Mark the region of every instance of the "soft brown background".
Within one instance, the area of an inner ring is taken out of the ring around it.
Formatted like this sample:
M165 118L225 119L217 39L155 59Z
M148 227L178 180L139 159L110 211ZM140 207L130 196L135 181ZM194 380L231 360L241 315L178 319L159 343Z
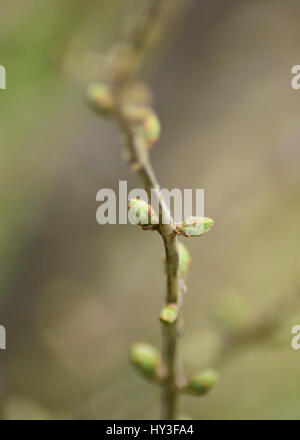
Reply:
M113 122L100 119L90 112L83 98L86 81L97 76L89 67L102 61L97 54L119 40L125 17L132 19L142 1L16 0L1 2L0 29L0 63L7 69L7 91L0 91L1 187L0 260L0 323L7 329L7 351L0 351L0 405L2 418L150 418L159 416L159 390L138 378L128 363L128 347L135 339L160 344L160 332L157 318L165 289L162 243L158 235L141 231L132 226L99 226L95 219L96 207L95 194L101 187L117 189L119 180L128 180L129 189L140 185L122 161L119 134ZM184 309L186 330L184 348L187 370L193 370L204 363L216 340L213 312L230 304L242 306L252 316L295 287L299 281L300 128L299 123L300 93L291 89L291 66L300 63L300 6L297 0L213 0L207 1L193 0L177 32L143 74L153 89L156 109L161 119L163 129L161 141L153 148L152 159L160 181L167 188L205 188L205 213L217 221L213 231L201 239L191 239L188 243L193 259ZM194 418L299 418L300 398L300 353L290 348L291 324L300 324L300 316L295 303L295 316L284 320L280 337L261 346L251 346L222 370L220 384L204 399L189 397L182 398L182 412Z

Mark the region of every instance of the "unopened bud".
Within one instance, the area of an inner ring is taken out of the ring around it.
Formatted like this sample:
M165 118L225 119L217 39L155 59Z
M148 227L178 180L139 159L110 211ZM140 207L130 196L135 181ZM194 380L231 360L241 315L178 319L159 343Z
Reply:
M153 210L150 205L149 205L142 199L137 198L130 200L128 206L129 212L128 216L131 223L141 226L145 229L149 229L154 228L159 222L158 218L156 214Z
M179 315L179 306L176 304L167 304L162 310L159 316L160 321L165 324L168 325L175 323Z
M160 136L161 128L160 122L156 114L151 108L142 106L134 105L129 105L124 108L124 112L129 121L131 122L137 135L142 137L145 140L148 147L151 147L153 143L157 142Z
M145 138L149 145L151 145L159 140L160 135L161 131L161 127L160 122L158 118L154 112L153 111L144 119L143 124L143 133Z
M205 217L190 217L181 224L177 225L176 230L179 235L185 235L186 237L195 236L200 236L210 231L210 230L214 224L214 222L211 218Z
M187 391L193 394L199 395L203 395L210 391L215 384L218 380L219 377L217 372L215 370L209 369L201 372L197 373L191 378L186 387Z
M179 242L177 243L177 247L179 254L179 273L181 277L184 277L187 273L188 272L191 261L191 257L189 251L183 243Z
M110 89L108 85L101 83L93 83L88 86L87 91L87 97L88 101L93 108L95 110L104 115L109 115L114 109L114 102L112 94Z
M140 373L149 378L154 380L162 378L162 361L160 352L157 348L147 343L142 342L138 342L131 345L130 356L130 360Z

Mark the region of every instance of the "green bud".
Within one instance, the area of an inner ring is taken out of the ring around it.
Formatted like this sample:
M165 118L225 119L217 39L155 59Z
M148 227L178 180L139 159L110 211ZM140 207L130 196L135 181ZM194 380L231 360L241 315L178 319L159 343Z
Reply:
M178 224L176 229L178 234L181 235L185 235L186 237L195 236L199 236L203 235L209 231L212 227L214 225L214 221L210 218L206 217L190 217L181 224L179 226Z
M211 389L215 384L218 380L219 376L217 372L216 371L211 369L208 369L201 372L195 374L190 380L187 385L187 391L194 394L199 395L203 395L210 391Z
M159 222L158 218L156 214L153 210L150 205L141 199L137 198L130 200L128 205L129 213L129 217L132 223L132 224L136 224L141 226L145 229L154 228Z
M162 310L159 316L160 321L165 324L168 325L170 325L174 323L177 319L179 315L179 308L177 304L167 304Z
M177 243L177 247L179 254L179 272L180 276L184 277L187 273L191 262L191 257L189 251L183 243L179 242Z
M143 126L144 136L149 145L153 145L152 144L157 142L160 136L161 131L161 127L160 122L158 118L154 112L152 112L148 114L148 116L144 119L143 124Z
M161 128L160 122L156 114L151 108L143 106L135 105L128 105L124 108L124 112L126 116L132 124L137 135L142 137L145 140L148 147L151 147L153 143L157 142L160 136Z
M112 94L110 89L108 85L101 83L93 83L88 86L87 91L87 97L88 101L93 108L100 113L104 115L109 115L114 109L114 103Z
M161 374L161 363L162 365L161 356L159 350L155 347L147 343L141 342L133 343L130 350L130 360L140 373L152 379L159 378Z

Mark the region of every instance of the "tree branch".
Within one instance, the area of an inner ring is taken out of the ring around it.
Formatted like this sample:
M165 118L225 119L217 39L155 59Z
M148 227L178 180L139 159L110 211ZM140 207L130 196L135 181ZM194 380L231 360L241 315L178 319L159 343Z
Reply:
M129 37L129 41L133 51L125 69L115 73L112 84L112 88L116 105L115 116L124 135L126 143L126 154L132 170L137 172L149 196L152 189L156 189L159 205L159 232L163 240L166 258L167 286L167 292L165 300L165 304L173 303L179 306L179 291L178 272L179 256L177 246L177 238L170 212L164 201L160 191L160 187L149 159L148 151L141 143L141 139L136 136L122 108L121 101L122 93L128 83L136 73L140 64L140 60L143 56L151 41L154 32L163 15L166 1L158 0L153 0L148 11ZM162 325L163 351L163 359L168 371L167 377L162 386L162 419L175 419L177 412L177 350L178 320L170 326ZM162 218L167 219L169 223L163 224Z
M88 91L88 97L90 102L96 110L105 115L109 115L115 119L124 138L125 150L125 156L132 171L138 174L142 183L148 194L148 199L153 203L152 197L156 196L158 204L158 224L151 228L157 230L160 234L164 243L167 280L167 292L165 298L166 309L176 311L176 316L173 321L161 319L163 344L162 360L167 373L163 378L157 373L157 378L162 388L162 418L171 420L177 418L177 398L180 382L178 365L178 345L177 338L180 333L178 316L182 300L181 289L183 284L179 282L179 250L177 244L177 236L179 232L171 216L170 211L163 198L160 187L149 159L149 147L158 140L160 129L160 123L152 109L144 101L142 106L126 97L149 49L159 34L165 32L166 24L179 6L183 9L183 4L177 0L150 0L148 7L140 17L125 43L119 46L110 59L110 77L109 84L93 84ZM140 366L145 357L147 365L142 372L155 375L157 364L161 362L155 349L144 343L138 345L137 350L133 350L132 360L135 365Z
M117 112L117 118L126 140L127 155L132 169L138 173L146 190L150 195L151 189L156 189L159 198L160 214L159 231L162 237L164 243L166 259L167 285L167 292L165 300L165 304L173 303L180 306L179 300L178 266L179 258L177 244L177 239L170 213L164 202L163 198L160 192L160 187L156 178L148 156L148 152L139 142L132 131L130 123L126 120L126 116L122 112L120 107ZM162 324L163 350L163 359L168 371L168 375L162 386L162 418L167 419L173 419L176 417L177 399L177 348L178 320L171 325L167 326ZM170 224L162 224L162 217L170 219Z

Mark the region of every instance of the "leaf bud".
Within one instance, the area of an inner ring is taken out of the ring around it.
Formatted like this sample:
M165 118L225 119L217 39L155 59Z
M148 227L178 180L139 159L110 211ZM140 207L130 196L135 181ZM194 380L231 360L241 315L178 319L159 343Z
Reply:
M183 223L176 226L176 231L179 235L183 235L187 237L194 236L200 236L210 231L210 230L214 224L214 222L211 218L207 217L189 217L188 219L183 222Z
M160 122L155 112L149 107L142 106L136 105L128 105L124 108L124 112L126 116L131 123L137 136L141 136L145 141L148 147L151 147L153 143L157 142L160 136L161 131L161 127Z
M182 277L186 276L187 272L188 272L191 261L191 257L189 251L185 245L183 243L179 242L177 243L177 247L179 255L179 275Z
M137 342L132 345L130 351L130 361L137 369L141 374L152 380L158 380L162 378L163 369L162 366L162 360L161 355L158 349L150 344L142 342Z
M109 86L103 83L92 83L88 86L86 94L88 101L94 110L104 115L108 115L112 113L114 109L114 102L112 94Z
M191 378L188 383L186 387L186 391L193 394L198 395L203 395L209 392L218 380L219 376L217 372L215 370L211 369L207 369L197 373L193 376Z
M162 309L160 314L159 317L160 321L166 325L170 325L176 322L177 319L179 315L179 306L176 304L171 303L169 304L168 304Z
M158 218L156 214L153 210L151 206L147 204L144 200L138 198L129 200L128 208L129 210L128 216L131 223L137 225L142 226L143 229L154 229L159 222Z

